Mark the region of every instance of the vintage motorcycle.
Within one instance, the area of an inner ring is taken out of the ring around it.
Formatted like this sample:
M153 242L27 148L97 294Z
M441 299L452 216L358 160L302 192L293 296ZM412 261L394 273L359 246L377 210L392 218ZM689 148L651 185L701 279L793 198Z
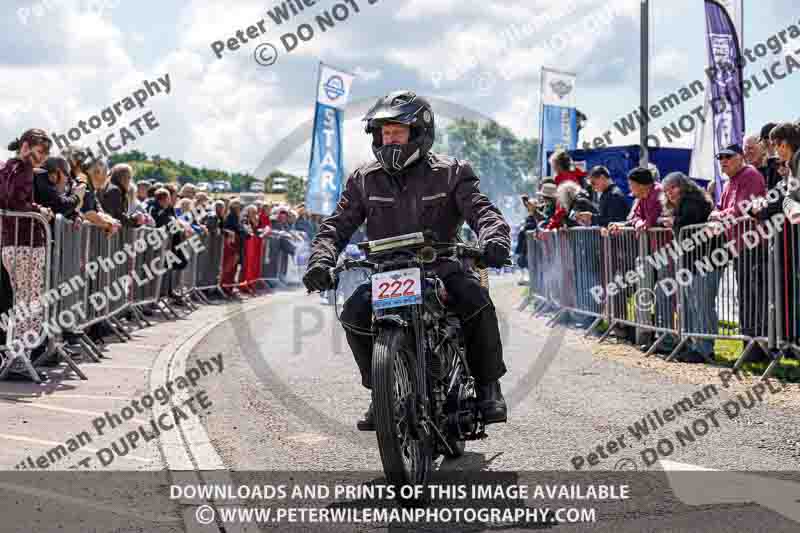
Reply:
M462 326L458 317L446 308L447 296L444 285L431 268L437 259L462 261L467 268L479 268L482 285L488 287L488 273L481 263L482 253L479 249L460 243L436 243L420 232L358 244L367 254L364 260L347 259L330 272L337 286L342 275L350 271L369 272L372 292L374 346L372 364L372 394L375 413L377 441L387 482L397 486L410 484L427 485L435 459L442 455L453 458L463 455L466 441L485 438L485 424L478 406L475 381L467 364ZM398 496L401 504L416 504L425 502ZM338 304L335 314L341 322Z

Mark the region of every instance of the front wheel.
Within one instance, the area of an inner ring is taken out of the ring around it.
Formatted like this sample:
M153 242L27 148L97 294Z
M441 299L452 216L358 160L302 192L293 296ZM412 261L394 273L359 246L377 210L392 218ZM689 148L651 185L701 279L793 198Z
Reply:
M427 485L432 466L432 443L430 437L414 439L412 425L417 418L413 408L416 394L414 344L412 336L405 330L397 328L388 328L379 332L374 344L372 368L373 401L378 445L385 474L388 482L396 487L397 496L401 504L421 503L413 498L402 498L399 493L401 485Z

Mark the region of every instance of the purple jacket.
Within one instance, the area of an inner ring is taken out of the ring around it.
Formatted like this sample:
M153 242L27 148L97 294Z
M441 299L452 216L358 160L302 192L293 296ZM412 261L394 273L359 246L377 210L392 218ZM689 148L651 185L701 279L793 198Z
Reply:
M17 158L10 158L0 172L0 209L11 211L26 212L39 212L40 206L34 202L34 186L33 167ZM45 234L41 223L34 223L35 228L31 236L31 220L26 218L2 216L2 245L7 246L15 245L40 247L45 245Z
M662 189L660 183L654 183L648 195L645 199L637 201L631 216L627 221L627 225L631 225L635 226L638 221L643 220L647 229L657 225L657 219L662 215L663 206L661 201Z

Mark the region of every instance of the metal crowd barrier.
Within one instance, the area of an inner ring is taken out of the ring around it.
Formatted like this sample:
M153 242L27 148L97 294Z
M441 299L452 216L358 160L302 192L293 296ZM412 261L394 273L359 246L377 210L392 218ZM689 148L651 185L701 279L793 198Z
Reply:
M199 292L215 290L224 295L220 287L220 278L222 270L223 250L224 244L222 231L218 229L213 229L207 234L199 236L201 242L204 250L198 254L196 268L197 268L196 287Z
M772 261L770 273L775 277L775 299L773 303L775 312L775 340L778 348L784 353L790 350L794 352L795 356L800 357L800 225L793 225L786 221L781 233L775 237L776 242L771 257Z
M0 349L4 355L0 355L0 379L4 379L13 368L26 372L37 384L41 381L30 360L31 346L38 346L46 341L46 330L41 326L50 320L53 309L42 300L41 295L47 293L51 286L50 274L52 259L52 232L47 219L38 213L0 210L0 252L4 269L12 289L11 307L4 311L0 326L6 333ZM9 227L13 228L13 237L7 240L4 233ZM80 374L76 364L70 361L70 366ZM33 267L39 262L39 268Z
M0 211L0 253L10 269L13 301L7 302L11 307L0 321L0 328L6 333L6 339L0 339L0 379L5 378L10 370L27 372L34 381L41 382L30 358L31 349L27 347L18 353L13 350L15 342L27 333L27 345L35 346L47 343L45 352L35 363L54 357L64 360L81 379L88 379L73 360L74 352L65 345L75 343L92 361L99 362L104 355L87 334L87 330L96 324L107 324L123 343L132 338L121 319L142 327L151 324L145 317L150 309L160 311L168 320L167 309L176 318L180 316L169 306L168 296L182 298L190 307L196 308L190 300L208 303L201 291L220 288L224 239L222 232L198 236L204 248L198 253L190 246L184 247L188 264L184 269L167 271L166 254L171 250L171 239L165 228L125 228L111 236L86 221L75 223L58 215L51 225L38 213ZM277 279L287 280L288 254L274 243L266 238L259 261L273 268ZM15 226L15 238L3 243L3 224ZM36 240L25 224L36 228ZM32 247L36 250L35 260L30 258ZM11 319L19 309L19 320ZM156 233L160 243L154 247Z
M647 351L648 356L668 340L673 340L667 360L671 360L687 345L711 362L715 340L742 341L743 348L734 368L739 368L757 345L773 357L763 377L769 376L784 354L790 350L800 355L800 225L785 225L783 232L771 231L768 224L744 217L724 227L716 222L683 227L676 243L671 229L653 228L639 235L630 227L613 234L594 228L572 228L565 231L528 231L529 295L525 304L534 303L534 314L549 308L554 311L550 325L566 312L596 317L587 334L604 319L610 324L600 339L602 343L619 324L634 327L641 333L658 335ZM592 296L591 287L602 287L600 303Z
M565 312L591 317L595 319L589 330L593 330L604 318L603 307L592 296L591 289L597 286L605 286L605 271L602 258L604 254L602 243L601 229L596 227L586 227L554 232L556 244L556 264L561 273L558 289L560 293L556 302L560 309L551 319L552 324Z
M558 307L561 289L560 276L557 272L560 258L556 241L556 232L552 231L527 231L529 260L529 283L530 301L535 302L533 312L537 315L553 307Z

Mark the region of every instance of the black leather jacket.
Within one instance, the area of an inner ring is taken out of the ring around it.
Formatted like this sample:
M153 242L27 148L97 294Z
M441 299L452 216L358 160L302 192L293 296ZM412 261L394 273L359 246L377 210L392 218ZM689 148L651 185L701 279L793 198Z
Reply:
M464 221L475 231L482 246L493 241L511 251L510 228L501 213L479 189L479 180L469 163L444 155L430 154L395 177L385 172L377 161L361 166L349 177L334 214L324 220L312 244L309 265L321 264L330 267L335 266L337 257L349 241L352 234L366 221L367 238L371 240L430 230L438 241L454 241Z

